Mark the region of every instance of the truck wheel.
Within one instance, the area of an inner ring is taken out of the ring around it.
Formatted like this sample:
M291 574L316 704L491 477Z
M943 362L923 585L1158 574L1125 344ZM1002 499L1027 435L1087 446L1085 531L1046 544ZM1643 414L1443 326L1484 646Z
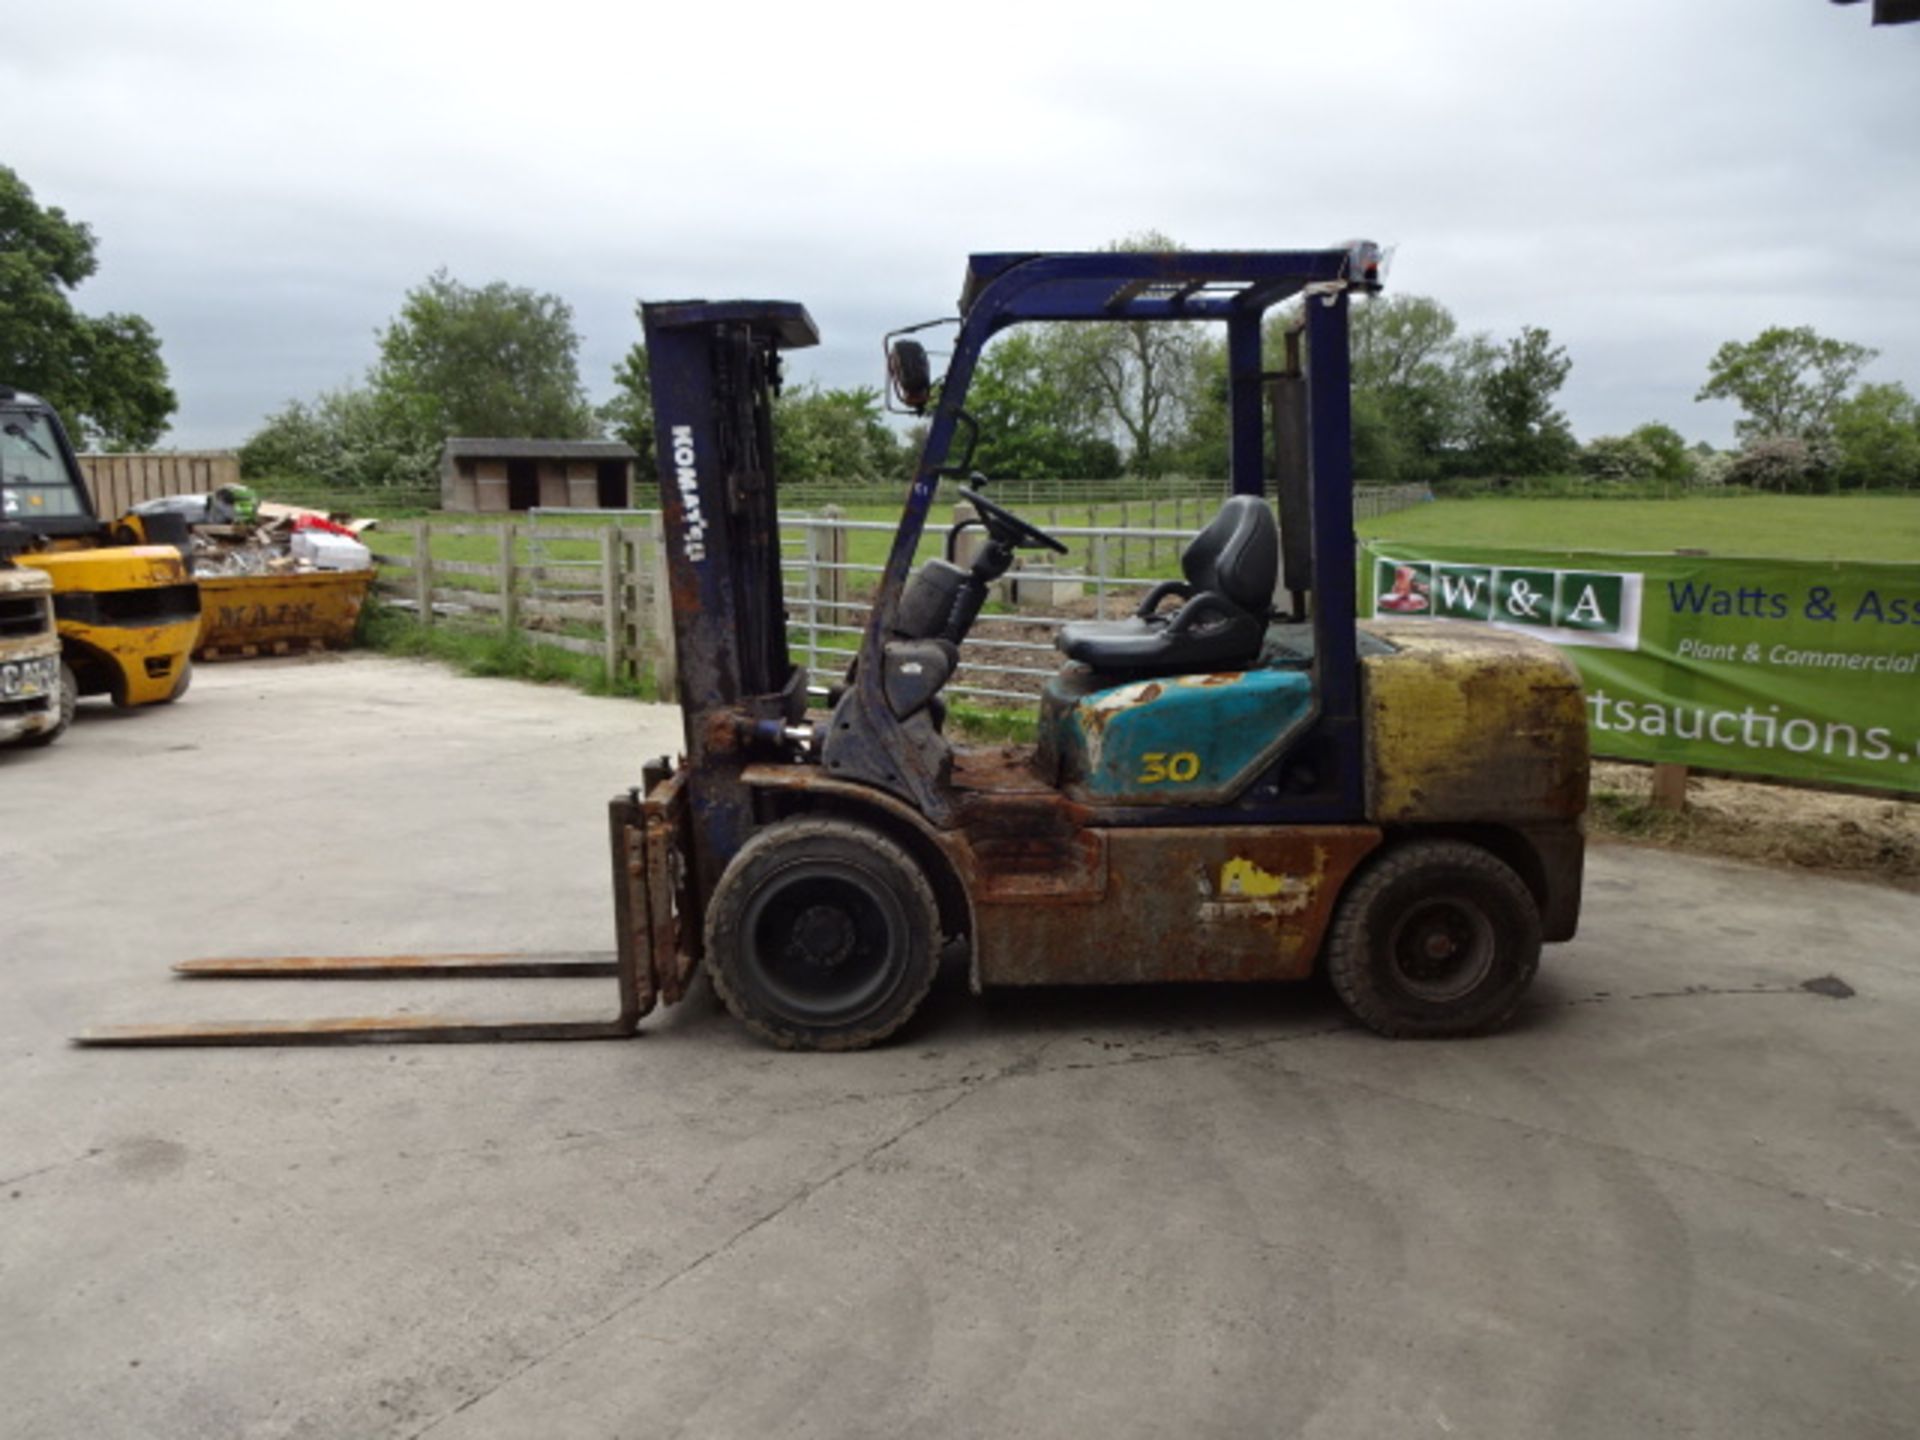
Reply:
M730 1010L753 1032L785 1049L850 1050L872 1044L895 1031L915 1012L931 986L938 962L938 914L934 895L920 867L898 845L864 825L836 819L800 818L771 825L746 842L722 876L708 907L705 949L716 989Z
M1478 846L1455 840L1419 840L1400 845L1372 863L1342 898L1329 944L1327 974L1346 1008L1365 1026L1388 1037L1446 1037L1496 1029L1512 1015L1537 972L1542 926L1533 895L1509 866Z
M38 747L50 744L64 734L71 724L75 714L78 696L78 680L71 668L63 663L60 669L60 692L57 703L57 719L53 728L22 737L17 743L23 747Z
M174 685L163 703L172 703L186 694L191 684L193 675L193 666L190 658L182 661L182 667Z

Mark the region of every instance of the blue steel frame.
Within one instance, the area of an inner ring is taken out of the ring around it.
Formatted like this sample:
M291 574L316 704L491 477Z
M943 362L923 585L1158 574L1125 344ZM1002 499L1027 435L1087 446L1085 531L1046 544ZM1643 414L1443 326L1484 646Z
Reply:
M1230 382L1231 481L1235 493L1264 494L1261 325L1267 309L1305 291L1309 446L1315 574L1313 605L1317 718L1288 755L1312 748L1318 781L1304 793L1282 793L1277 766L1235 804L1175 811L1164 807L1101 810L1097 820L1109 824L1334 823L1364 818L1364 771L1359 712L1348 341L1348 292L1379 290L1376 248L1360 245L1315 251L997 254L971 256L961 300L960 328L862 645L855 681L860 748L877 747L880 764L936 820L950 807L901 733L882 692L883 650L946 464L974 370L987 342L1002 329L1027 321L1197 320L1226 323Z

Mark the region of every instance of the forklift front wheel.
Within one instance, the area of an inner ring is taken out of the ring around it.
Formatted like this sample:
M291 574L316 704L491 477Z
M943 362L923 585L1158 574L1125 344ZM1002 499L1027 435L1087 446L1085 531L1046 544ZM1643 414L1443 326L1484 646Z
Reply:
M1328 952L1328 977L1347 1009L1368 1028L1389 1037L1447 1037L1494 1030L1512 1016L1535 975L1541 947L1541 920L1532 894L1511 868L1479 846L1455 840L1418 840L1398 846L1370 865L1342 899Z
M929 991L938 964L938 912L931 886L915 861L899 846L867 826L839 819L797 818L768 826L743 845L716 887L708 907L706 956L716 989L730 1010L752 1031L784 1049L851 1050L871 1044L894 1032L910 1018Z

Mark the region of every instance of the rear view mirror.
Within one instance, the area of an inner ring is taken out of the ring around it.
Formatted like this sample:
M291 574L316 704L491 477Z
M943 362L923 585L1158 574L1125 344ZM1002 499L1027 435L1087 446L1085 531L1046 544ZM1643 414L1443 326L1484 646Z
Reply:
M932 382L930 364L925 348L918 341L902 338L894 341L888 350L888 369L891 386L900 403L915 413L922 413L930 402Z

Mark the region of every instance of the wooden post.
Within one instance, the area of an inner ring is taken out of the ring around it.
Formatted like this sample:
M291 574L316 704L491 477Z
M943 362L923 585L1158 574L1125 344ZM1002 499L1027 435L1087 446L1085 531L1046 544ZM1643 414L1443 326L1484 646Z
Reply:
M1656 809L1682 813L1687 807L1686 791L1688 766L1678 763L1663 762L1654 764L1652 773L1651 806Z
M609 524L601 534L602 606L603 612L604 662L609 683L616 682L620 678L624 648L621 634L625 623L621 569L620 531L617 524Z
M421 624L433 623L433 596L430 523L424 519L418 522L415 532L414 560L417 606Z
M503 632L511 639L518 627L518 604L515 550L516 528L511 521L500 526L499 547L500 617Z
M843 524L844 511L836 505L826 505L822 511L823 518L830 522L825 532L826 542L823 548L823 560L828 567L823 573L822 586L825 599L831 603L827 624L845 624L839 617L846 612L836 608L847 601L847 579L848 531Z
M825 577L827 572L823 567L824 552L827 542L825 528L817 518L803 522L803 585L806 667L810 675L817 676L819 672L819 644L822 604L825 597ZM827 505L822 512L835 508Z
M651 662L657 699L669 703L677 698L677 663L670 577L664 515L657 512L648 518L648 550L651 575Z

